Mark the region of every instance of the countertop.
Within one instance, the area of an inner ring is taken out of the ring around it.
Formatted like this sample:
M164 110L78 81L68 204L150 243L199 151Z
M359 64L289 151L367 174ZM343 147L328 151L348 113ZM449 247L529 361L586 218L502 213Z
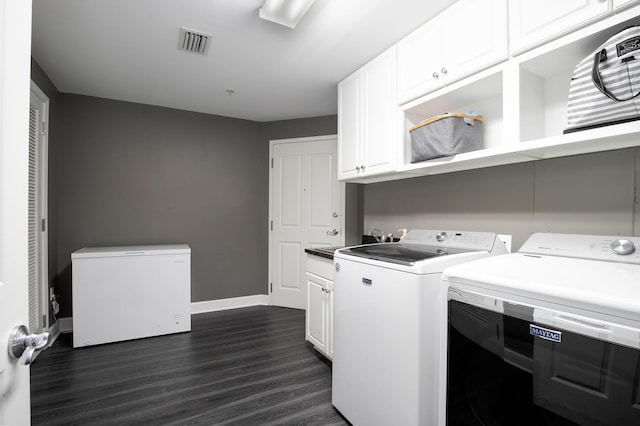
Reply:
M328 247L306 248L305 252L309 254L314 255L332 260L333 260L335 251L344 247L342 246L337 246L333 247Z

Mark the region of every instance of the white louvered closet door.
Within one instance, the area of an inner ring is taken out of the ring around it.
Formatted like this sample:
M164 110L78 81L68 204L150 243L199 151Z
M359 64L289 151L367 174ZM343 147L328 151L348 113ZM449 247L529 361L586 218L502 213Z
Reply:
M48 99L44 93L32 83L29 122L29 157L28 206L28 271L29 321L28 328L31 333L37 333L47 329L50 321L48 320L47 235L45 224L47 209L47 145L46 124L48 116Z
M37 190L38 188L37 181L38 147L39 119L38 121L39 112L32 104L30 108L29 131L29 183L28 188L29 192L28 199L28 249L29 271L28 277L29 289L29 323L28 328L32 333L42 331L42 325L40 319L41 306L40 305L41 293L38 287L38 238L38 209Z

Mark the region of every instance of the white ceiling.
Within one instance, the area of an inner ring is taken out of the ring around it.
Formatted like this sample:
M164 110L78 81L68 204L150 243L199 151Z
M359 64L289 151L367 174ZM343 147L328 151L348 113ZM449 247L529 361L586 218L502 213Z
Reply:
M337 83L456 0L316 0L296 29L290 29L259 18L257 13L264 0L33 0L32 55L61 92L86 95L259 121L270 121L328 115L337 113ZM212 34L213 38L208 54L204 56L177 49L180 26ZM227 94L227 88L236 91L231 95Z

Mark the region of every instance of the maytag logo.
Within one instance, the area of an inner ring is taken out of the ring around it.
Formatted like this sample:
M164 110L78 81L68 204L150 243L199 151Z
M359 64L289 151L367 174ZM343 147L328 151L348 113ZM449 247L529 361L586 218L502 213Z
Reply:
M541 338L547 340L552 341L557 343L561 343L562 337L562 332L548 329L537 326L533 324L530 324L530 334Z
M640 35L623 41L617 44L616 47L618 57L622 56L629 53L640 49Z

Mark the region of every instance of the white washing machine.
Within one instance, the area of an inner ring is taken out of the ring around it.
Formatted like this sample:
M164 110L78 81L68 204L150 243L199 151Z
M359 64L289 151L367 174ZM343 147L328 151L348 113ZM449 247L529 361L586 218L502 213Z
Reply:
M439 371L444 362L438 349L440 344L446 344L446 321L441 320L446 314L446 292L441 285L441 272L447 267L493 255L508 253L504 244L494 233L423 230L412 230L398 243L387 243L347 248L336 251L334 255L334 337L332 404L354 425L435 425L442 414L438 412Z
M447 414L449 424L640 425L640 237L551 234L533 234L517 253L472 262L447 269L443 274L443 284L448 285L448 380L440 392L446 394Z

